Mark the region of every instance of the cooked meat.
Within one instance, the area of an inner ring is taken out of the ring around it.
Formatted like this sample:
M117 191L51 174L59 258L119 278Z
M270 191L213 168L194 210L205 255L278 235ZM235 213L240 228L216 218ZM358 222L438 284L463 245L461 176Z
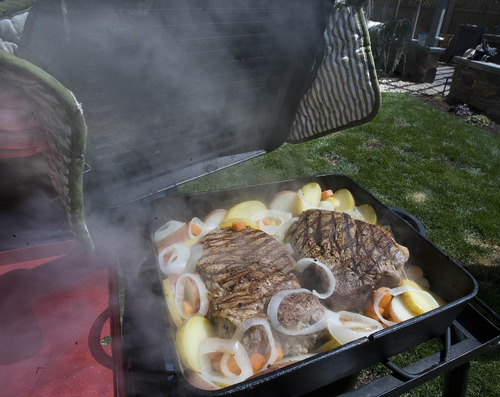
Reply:
M380 286L393 287L399 285L402 274L403 265L408 259L408 250L396 243L392 237L381 228L353 218L344 213L313 209L304 212L299 216L299 220L291 226L286 236L285 241L290 243L298 257L310 257L322 261L331 269L337 281L335 290L331 297L326 300L328 307L335 311L342 310L361 311L374 290Z
M237 325L244 320L252 318L267 318L266 310L269 301L278 291L301 288L298 279L291 271L295 261L280 242L262 231L249 228L242 231L233 231L230 227L212 231L201 239L200 243L203 247L203 253L197 264L197 270L205 283L209 292L210 308L208 317L213 323L220 337L231 337ZM300 300L298 298L295 304L289 303L280 307L280 311L286 319L285 325L295 322L294 326L300 326L302 320L306 322ZM267 340L263 334L261 327L255 327L247 333L243 342L249 351L262 349L262 344L267 344ZM314 343L314 336L300 338L302 345L291 343L288 350L283 349L285 355L297 350L303 352ZM318 299L313 296L314 299L309 298L308 307L316 311L324 309Z
M282 300L278 314L278 320L285 328L293 330L300 330L318 322L323 316L325 309L321 304L318 298L312 294L297 293L288 295ZM305 354L324 336L326 339L328 331L325 328L324 332L303 336L285 337L281 338L281 342L283 350L289 351L291 355L296 355Z
M203 253L197 264L197 268L200 273L213 297L226 295L231 292L243 291L264 298L270 297L280 290L299 288L298 280L294 276L289 274L293 267L295 261L282 244L264 232L254 229L248 228L242 231L235 232L230 228L222 228L210 232L199 241L203 248Z

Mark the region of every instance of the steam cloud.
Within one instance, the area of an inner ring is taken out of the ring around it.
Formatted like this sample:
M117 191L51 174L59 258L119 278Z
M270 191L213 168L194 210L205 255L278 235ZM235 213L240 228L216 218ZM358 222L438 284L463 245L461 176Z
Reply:
M39 0L33 8L31 37L26 38L20 54L48 71L74 92L83 107L88 126L87 161L92 169L85 176L86 216L92 236L105 260L86 269L83 263L72 262L57 276L57 280L68 278L74 281L80 276L97 269L114 255L124 258L131 283L128 288L141 288L156 276L142 274L140 264L149 249L142 244L146 215L137 203L115 209L113 205L121 202L122 196L141 197L146 193L153 193L163 186L174 185L195 175L182 173L183 169L224 156L261 149L271 150L284 141L292 115L287 113L301 95L304 84L314 61L301 62L302 55L310 58L317 49L325 12L331 5L330 1L244 1L240 0L196 1L103 0L66 2L67 9L61 8L61 0ZM57 288L58 283L40 276L39 282L47 288ZM283 95L295 96L291 104L282 105ZM296 81L292 72L302 72L301 81ZM285 117L275 117L282 110ZM35 348L25 354L34 354Z

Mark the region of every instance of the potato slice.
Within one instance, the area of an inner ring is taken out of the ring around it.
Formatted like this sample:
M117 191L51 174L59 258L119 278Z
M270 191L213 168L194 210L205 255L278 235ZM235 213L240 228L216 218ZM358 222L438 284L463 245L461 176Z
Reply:
M339 201L339 205L337 208L338 211L343 211L354 210L355 208L355 201L353 196L351 192L347 189L340 189L336 191L332 197L338 200Z
M319 353L321 353L332 350L333 349L340 346L341 345L336 339L332 337L331 339L320 346L317 351Z
M363 204L359 206L358 205L358 210L362 215L364 221L371 224L375 225L377 222L377 217L376 213L374 209L371 205L367 204Z
M401 295L398 295L393 297L389 306L389 312L393 321L400 322L410 319L416 315L409 311L404 302Z
M296 207L294 213L299 214L300 214L304 211L311 209L313 206L307 200L304 195L297 194L296 199Z
M322 189L321 188L319 184L314 182L312 182L303 186L301 189L308 202L311 203L313 207L318 207L321 200Z
M422 287L429 289L429 281L426 279L422 270L420 266L414 265L407 265L409 266L405 266L404 271L406 278L415 282L421 286Z
M333 205L334 210L338 208L340 205L340 201L332 196L327 198L323 200L332 203Z
M291 212L295 216L297 215L296 210L297 210L296 206L297 198L297 192L288 190L286 190L277 193L271 200L269 204L269 209L273 210L277 210L287 212Z
M223 220L227 212L227 210L223 209L217 209L212 211L205 217L204 222L206 225L210 226L219 227L220 222Z
M313 182L305 185L298 191L297 195L296 204L296 208L295 213L298 214L302 213L302 212L312 208L318 207L320 203L322 190L318 183Z
M406 285L418 291L408 291L401 294L401 298L408 310L415 315L419 315L425 313L429 311L437 308L445 303L440 297L433 293L428 289L411 280L407 279L403 279L401 285ZM418 292L419 291L427 292L427 294Z
M230 208L226 213L222 222L224 222L230 219L241 218L251 219L253 215L259 212L267 209L266 205L260 201L256 200L250 200L248 201L241 202Z
M175 340L179 355L180 358L184 366L199 373L201 370L199 359L199 348L202 341L212 336L213 336L213 330L209 320L202 316L193 316L186 321L177 331Z
M165 296L168 312L169 310L170 317L174 323L177 328L182 324L182 319L179 314L175 304L174 293L170 279L166 277L162 283L163 291Z

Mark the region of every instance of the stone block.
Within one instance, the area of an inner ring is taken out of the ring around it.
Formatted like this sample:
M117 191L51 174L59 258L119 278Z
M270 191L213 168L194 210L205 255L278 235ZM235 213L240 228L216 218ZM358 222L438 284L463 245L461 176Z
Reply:
M448 99L452 101L466 103L479 110L484 112L489 117L496 119L500 118L500 65L489 63L468 60L462 57L455 57L455 67L450 88Z
M439 59L444 50L444 49L436 47L430 47L418 45L417 43L409 42L406 47L406 53L405 51L406 61L404 67L403 76L405 80L420 83L430 83L434 82L437 70Z

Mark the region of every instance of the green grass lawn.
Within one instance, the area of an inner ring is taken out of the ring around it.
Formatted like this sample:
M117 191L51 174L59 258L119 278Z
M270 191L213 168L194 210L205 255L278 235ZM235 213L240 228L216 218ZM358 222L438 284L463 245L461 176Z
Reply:
M285 145L273 152L186 184L180 188L181 192L205 191L262 182L328 173L339 173L350 176L384 203L403 208L419 218L427 229L427 238L473 274L480 286L478 296L500 314L500 193L500 137L468 124L453 116L434 109L404 94L384 93L380 111L376 118L370 123L298 145ZM500 372L500 354L496 351L472 362L468 396L500 396L500 382L494 380ZM413 391L410 395L427 396L440 395L441 383L439 379ZM419 352L413 353L401 360L416 358Z

